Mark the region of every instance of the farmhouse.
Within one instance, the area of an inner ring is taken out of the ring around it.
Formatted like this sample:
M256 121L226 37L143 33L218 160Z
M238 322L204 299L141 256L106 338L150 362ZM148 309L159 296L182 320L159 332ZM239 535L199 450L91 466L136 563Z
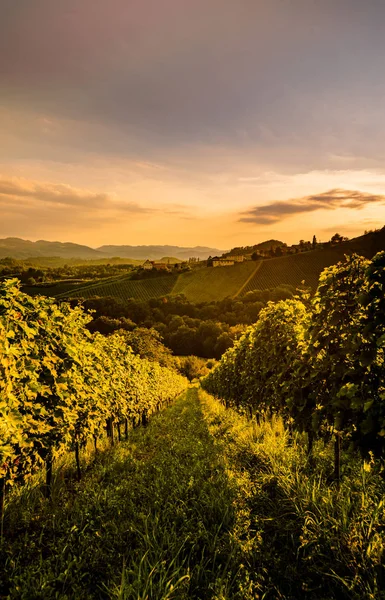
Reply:
M153 261L153 269L157 270L158 271L165 271L169 270L169 264L160 262Z
M230 266L235 264L233 259L227 258L214 258L212 262L213 266L213 267L226 266Z
M143 263L142 267L143 269L148 270L152 270L153 268L153 262L147 260Z
M155 261L151 261L147 260L143 263L142 268L146 270L169 271L169 265L166 263Z
M231 260L235 262L243 262L245 259L246 258L242 255L231 255L226 258L229 260Z

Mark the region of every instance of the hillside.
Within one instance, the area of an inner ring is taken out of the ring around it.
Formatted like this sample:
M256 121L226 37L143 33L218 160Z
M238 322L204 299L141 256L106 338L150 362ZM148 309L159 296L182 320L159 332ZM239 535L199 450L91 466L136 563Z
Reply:
M185 295L188 300L195 303L202 302L208 302L222 299L226 297L235 295L244 283L256 269L256 262L248 261L243 263L238 264L228 267L207 267L184 273L179 276L175 285L172 291L173 295L181 294Z
M81 259L102 259L119 257L134 260L159 260L166 256L181 260L187 260L191 257L196 257L204 261L211 255L221 254L225 251L214 248L200 246L192 247L184 247L164 245L142 245L138 246L122 245L106 245L96 249L83 245L68 242L64 242L39 240L35 242L19 238L9 237L0 240L0 259L8 257L20 259L46 257L56 257L68 259L74 258Z
M23 259L35 257L53 257L72 258L93 259L104 258L107 256L87 246L66 242L53 242L42 240L34 242L18 238L6 238L0 240L0 258L10 257L19 259Z
M210 256L221 254L226 251L215 248L201 246L189 247L183 247L168 245L143 245L139 246L123 245L105 245L96 249L105 255L112 256L129 257L139 259L159 260L165 256L171 256L183 260L187 260L191 257L196 257L201 260L205 260Z
M262 290L276 287L282 284L287 284L297 287L303 280L305 285L315 290L317 286L319 276L323 269L344 259L344 256L354 253L370 258L380 251L385 249L385 227L379 231L370 233L336 245L301 253L263 260L260 267L242 291L242 294L258 289Z
M57 297L71 296L73 298L88 298L96 296L111 296L122 300L126 300L132 298L145 301L151 298L155 298L171 294L177 279L178 275L171 274L166 276L148 279L138 280L131 280L129 276L125 276L114 278L108 281L101 281L95 284L60 293Z
M303 282L314 291L317 286L319 276L323 269L344 259L345 254L357 253L370 258L379 251L385 249L385 228L379 231L370 233L340 244L306 252L257 261L248 261L227 267L203 267L182 273L141 280L131 280L129 274L86 284L67 284L51 287L27 288L28 293L39 293L57 297L73 297L112 296L125 300L131 298L146 300L167 295L176 295L183 294L191 302L195 303L221 300L228 296L241 296L250 291L270 289L285 284L297 287Z
M287 246L287 244L281 241L273 239L271 239L251 246L247 246L235 247L230 250L224 254L224 256L239 255L244 255L242 256L250 255L255 252L263 252L267 251L274 250L279 247Z

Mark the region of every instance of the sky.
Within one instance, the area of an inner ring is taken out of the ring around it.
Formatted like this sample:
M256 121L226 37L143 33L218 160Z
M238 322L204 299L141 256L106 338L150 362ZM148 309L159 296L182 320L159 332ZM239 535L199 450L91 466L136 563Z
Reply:
M105 244L173 244L185 246L206 245L224 249L253 244L272 238L295 244L301 239L327 240L336 232L351 237L385 225L385 1L375 0L0 0L0 236L77 242L95 247Z

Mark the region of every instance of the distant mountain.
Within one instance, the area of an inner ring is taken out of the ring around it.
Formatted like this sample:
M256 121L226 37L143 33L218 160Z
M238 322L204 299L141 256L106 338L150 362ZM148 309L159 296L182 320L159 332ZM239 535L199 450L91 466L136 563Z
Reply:
M18 238L6 238L0 240L0 258L10 257L20 259L24 259L34 257L53 257L72 258L93 259L103 258L107 257L98 251L86 246L68 242L52 242L41 240L34 242Z
M225 251L219 249L200 246L192 247L184 247L164 245L134 246L124 245L120 246L110 245L106 245L96 249L83 245L67 242L52 242L43 240L39 240L35 242L18 238L10 237L8 238L0 239L0 258L10 257L18 259L25 259L35 257L51 257L89 259L102 259L116 257L129 258L143 260L147 259L154 260L158 260L165 256L170 257L174 257L181 260L186 260L191 257L196 257L202 260L206 259L211 255L222 254Z
M139 246L123 245L119 246L111 245L104 245L96 249L105 255L111 256L128 257L135 259L143 259L158 260L165 256L170 256L184 260L186 260L191 257L196 257L202 260L206 259L210 256L221 254L225 251L219 249L201 246L189 247L183 247L167 245L143 245Z

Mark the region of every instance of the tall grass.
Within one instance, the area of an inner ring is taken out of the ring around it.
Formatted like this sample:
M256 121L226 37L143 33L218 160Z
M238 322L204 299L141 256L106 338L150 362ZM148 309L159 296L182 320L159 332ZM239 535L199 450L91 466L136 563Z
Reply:
M318 442L314 450L315 459L309 460L304 439L299 434L290 440L281 420L276 417L257 424L224 407L206 393L201 392L205 416L209 424L209 429L222 449L229 473L243 489L243 496L246 500L243 518L250 522L250 528L258 531L260 545L254 544L247 567L250 572L257 570L263 577L264 596L271 598L329 598L376 599L385 598L385 570L383 565L385 541L384 483L374 463L365 463L356 455L345 456L342 482L339 489L328 479L333 469L332 448Z

